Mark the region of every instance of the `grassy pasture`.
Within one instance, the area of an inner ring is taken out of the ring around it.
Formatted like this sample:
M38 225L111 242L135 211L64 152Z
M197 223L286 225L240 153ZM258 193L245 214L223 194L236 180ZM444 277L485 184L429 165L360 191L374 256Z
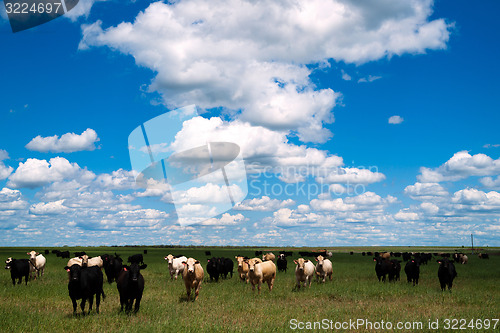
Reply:
M135 315L119 314L119 298L115 283L110 285L105 281L104 290L107 296L101 304L101 313L87 316L73 316L71 303L67 289L67 274L63 268L67 261L52 254L47 255L46 275L42 279L13 287L8 270L0 272L0 326L2 332L221 332L273 332L290 331L290 319L313 322L325 319L342 322L359 319L364 319L374 322L422 322L425 332L429 321L439 319L440 329L433 332L443 332L443 322L445 318L467 319L491 319L500 317L500 255L490 255L491 260L482 260L469 255L469 265L455 265L459 276L455 279L452 293L440 291L437 275L438 264L434 260L427 265L421 266L420 284L416 288L406 283L406 275L401 271L401 281L394 283L379 283L375 276L373 258L361 255L360 251L377 251L373 248L336 248L332 259L334 268L333 281L322 284L314 282L310 289L297 291L295 287L294 264L288 257L288 273L278 273L273 292L269 293L265 284L260 296L252 293L250 285L241 282L235 273L232 279L211 283L205 270L205 279L197 302L187 302L186 293L182 279L173 282L169 279L167 264L162 258L169 253L191 256L201 261L205 269L207 259L205 250L210 250L213 256L223 256L233 258L237 254L253 257L255 248L148 248L148 254L144 256L148 267L143 272L146 284L140 311ZM141 253L144 248L94 247L90 248L63 248L70 251L85 250L90 256L117 252L125 258L132 254ZM0 258L4 261L7 257L27 258L28 248L0 248ZM438 252L444 249L411 248L415 251ZM468 328L462 332L488 332L493 331ZM298 249L286 249L294 252L293 259L298 258ZM352 332L376 331L360 328ZM418 331L422 330L393 330L393 332ZM498 249L489 249L489 253L500 252ZM351 256L350 250L358 252ZM401 249L389 248L394 252ZM500 331L500 323L495 330ZM45 248L35 249L42 252Z

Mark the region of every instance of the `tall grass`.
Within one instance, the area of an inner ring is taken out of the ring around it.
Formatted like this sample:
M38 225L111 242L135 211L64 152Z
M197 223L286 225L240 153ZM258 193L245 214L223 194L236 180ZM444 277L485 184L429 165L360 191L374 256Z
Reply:
M67 288L67 272L63 269L68 259L57 258L54 254L48 254L45 276L41 279L12 287L9 271L5 270L0 274L0 322L2 332L197 332L201 331L214 332L230 331L241 332L257 332L290 331L290 320L307 321L320 321L324 319L339 321L362 319L373 321L420 321L427 325L428 321L438 319L442 322L446 318L483 319L500 318L500 257L492 255L490 260L481 260L471 255L467 265L456 265L458 274L452 292L441 292L437 276L438 265L434 260L421 267L420 285L414 287L406 282L405 273L401 272L401 281L394 283L379 283L375 277L373 258L343 253L338 249L332 258L334 270L333 280L322 284L314 282L311 288L299 291L295 289L294 266L292 260L299 256L295 250L293 258L288 258L288 273L278 273L273 291L269 293L266 285L262 286L262 294L252 293L250 286L238 279L235 265L234 278L210 283L207 272L197 302L187 302L185 289L181 277L176 281L170 281L167 264L162 257L170 253L195 257L206 267L207 257L203 251L210 250L213 256L225 256L233 259L236 254L253 256L254 249L200 248L148 248L148 254L144 256L148 267L143 272L146 284L140 311L134 315L127 315L119 312L119 298L115 283L111 284L105 283L104 290L107 297L101 303L100 314L91 313L87 316L73 316L71 303ZM143 248L113 248L84 248L90 256L117 252L125 258L132 254L142 253ZM26 258L27 248L0 248L0 258ZM82 249L68 248L71 252ZM484 331L468 329L467 332Z

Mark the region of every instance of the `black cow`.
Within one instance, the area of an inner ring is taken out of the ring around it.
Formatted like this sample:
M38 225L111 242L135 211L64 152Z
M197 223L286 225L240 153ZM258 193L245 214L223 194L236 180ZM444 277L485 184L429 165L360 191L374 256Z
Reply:
M388 275L391 268L391 262L388 260L381 257L374 257L374 259L373 259L376 263L375 268L376 274L379 281L385 282L386 278L386 275Z
M205 251L205 255L207 256L211 256L211 251Z
M364 252L361 253L363 257L364 256L367 254Z
M418 285L419 276L420 272L420 262L416 259L410 259L405 266L405 275L406 273L408 283L412 282L413 286Z
M57 257L66 258L70 258L70 252L68 251L58 251L56 254Z
M224 277L224 279L226 279L228 274L230 274L231 279L233 276L233 269L234 265L233 261L229 258L220 258L220 262L222 269L222 274Z
M139 265L136 261L129 266L124 266L118 277L117 282L117 286L120 296L120 300L121 310L122 312L125 305L125 312L129 312L132 310L132 306L135 300L134 312L138 312L143 293L145 283L142 274L139 272L148 266L145 264Z
M217 283L218 281L220 273L219 270L219 265L218 258L212 257L210 260L209 258L207 264L206 268L207 272L208 273L210 277L210 281L214 280L214 278Z
M277 259L276 265L279 272L285 272L286 274L287 268L287 262L286 257L284 254L280 254Z
M132 264L135 263L139 264L144 264L143 259L143 255L141 254L134 254L136 255L129 256L127 261Z
M51 252L50 251L46 249L45 251L44 249L44 254L47 255Z
M115 256L106 254L105 255L101 255L101 259L103 260L103 266L107 277L108 283L112 284L112 282L117 280L118 276L122 269L123 263L122 265L123 260L115 253Z
M83 315L85 315L85 303L87 299L89 303L88 314L92 310L94 295L96 295L96 313L99 313L100 299L101 295L105 300L105 295L103 289L103 275L101 270L98 266L85 267L75 264L70 267L64 267L69 273L70 281L69 279L68 287L69 295L72 301L73 307L73 314L76 314L77 304L76 300L81 299L81 303L80 305Z
M489 259L489 254L483 253L481 253L477 256L481 259Z
M446 285L450 291L451 291L454 279L457 275L454 264L449 260L446 258L441 260L437 260L437 261L440 265L438 269L438 276L442 292L446 289Z
M259 257L262 256L263 252L264 251L255 251L255 257Z
M144 249L143 252L144 254L148 254L148 250L146 249Z
M74 256L76 257L80 257L87 254L86 253L85 251L81 251L79 252L74 252Z
M390 265L391 264L388 275L389 279L389 281L396 281L400 280L401 262L401 261L394 259L392 260L390 260Z
M59 252L60 254L60 251L55 249L51 251L52 254L56 254L56 256Z
M11 277L13 285L15 285L15 280L18 279L18 284L21 284L23 276L25 279L25 284L27 285L29 277L30 267L29 259L16 259L8 258L6 262L6 266L5 269L9 269L11 274Z

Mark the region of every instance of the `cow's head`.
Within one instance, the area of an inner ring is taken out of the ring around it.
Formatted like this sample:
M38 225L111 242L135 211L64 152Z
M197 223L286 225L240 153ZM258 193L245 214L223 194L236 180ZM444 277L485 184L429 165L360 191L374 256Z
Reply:
M195 273L195 265L200 263L199 261L193 258L188 258L187 260L182 262L183 266L184 264L184 268L187 272L187 273L191 275Z
M300 259L294 260L294 262L297 266L297 270L302 271L304 271L305 263L309 262L309 260L306 260L302 258L298 258Z
M317 263L318 261L318 266L321 267L323 266L324 261L324 257L320 255L317 257L316 258Z
M64 269L69 273L69 277L70 281L79 281L81 275L81 271L82 267L81 266L77 264L73 264L71 267L65 266Z
M29 255L30 255L30 259L35 259L38 254L36 251L31 251L26 253Z
M13 260L10 256L5 262L6 264L5 269L11 269L13 262Z
M244 261L248 264L249 268L249 271L253 272L255 269L256 265L260 263L260 261L255 258L251 259L248 259Z
M137 263L133 263L129 265L131 266L124 266L123 268L124 270L129 272L129 278L132 282L137 283L140 275L140 270L146 269L147 268L147 264L140 265Z
M168 255L163 258L168 262L169 265L171 265L173 264L173 261L175 257L171 254Z

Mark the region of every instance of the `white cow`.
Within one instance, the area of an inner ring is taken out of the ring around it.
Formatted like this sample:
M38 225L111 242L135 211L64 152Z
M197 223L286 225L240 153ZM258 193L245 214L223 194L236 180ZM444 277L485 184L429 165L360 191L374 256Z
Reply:
M31 251L26 254L30 255L30 260L29 258L30 266L30 276L35 279L38 277L43 276L46 262L46 258L41 254L40 254L35 251Z
M169 262L168 263L169 270L171 278L172 281L174 278L177 280L178 275L182 273L184 269L185 265L182 263L188 259L184 256L179 257L175 257L171 254L168 255L164 257L164 259Z
M69 260L66 266L70 267L75 264L79 265L80 266L85 266L89 267L93 266L97 266L100 268L104 267L103 266L103 261L101 257L100 256L94 257L89 259L87 255L83 255L82 257L76 257L69 259Z
M316 259L317 262L316 267L317 278L318 280L322 279L322 282L325 282L327 275L329 278L329 280L332 280L332 276L333 272L332 263L329 259L324 259L324 257L320 255Z
M301 284L302 282L305 288L308 285L310 287L312 282L315 270L315 266L314 265L310 260L306 260L302 258L298 258L300 259L294 260L294 261L297 266L296 267L295 271L297 286L300 290Z

